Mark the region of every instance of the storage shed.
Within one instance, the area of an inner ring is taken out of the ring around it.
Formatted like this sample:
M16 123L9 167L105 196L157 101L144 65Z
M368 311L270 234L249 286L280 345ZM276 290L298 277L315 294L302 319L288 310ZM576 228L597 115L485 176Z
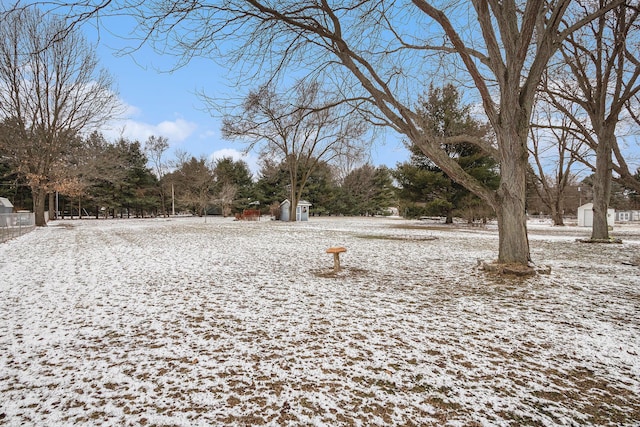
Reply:
M578 226L583 227L593 227L593 203L588 203L578 207ZM615 209L609 208L607 212L607 224L612 227L615 222Z
M615 221L619 223L621 222L640 221L640 210L629 210L625 211L616 211L615 214Z
M13 206L11 202L6 198L2 197L0 197L0 214L13 213Z
M312 204L307 201L302 200L298 202L296 210L296 221L309 221L309 211ZM280 221L289 221L289 211L291 203L287 198L280 205Z

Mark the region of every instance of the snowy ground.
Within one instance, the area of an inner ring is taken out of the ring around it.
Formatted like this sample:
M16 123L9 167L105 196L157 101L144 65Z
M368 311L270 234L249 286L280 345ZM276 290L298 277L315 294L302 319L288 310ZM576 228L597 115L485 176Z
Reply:
M640 425L640 267L622 264L640 256L640 226L613 230L624 244L596 245L575 242L590 235L577 227L554 228L540 222L529 225L533 261L552 266L552 275L523 279L495 278L475 269L477 259L491 260L497 256L496 228L452 228L396 219L312 218L309 223L239 222L221 218L189 219L60 221L0 245L0 425L15 426L207 426L214 425L362 426L381 425L424 426L543 426ZM338 245L349 249L341 258L344 269L336 278L329 273L333 261L325 248Z

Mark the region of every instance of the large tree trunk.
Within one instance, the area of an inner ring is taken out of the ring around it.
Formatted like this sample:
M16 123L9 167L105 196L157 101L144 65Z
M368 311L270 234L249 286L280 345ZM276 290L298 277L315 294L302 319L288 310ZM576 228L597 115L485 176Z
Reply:
M297 188L298 186L297 166L297 162L293 161L294 156L292 155L287 161L288 163L290 179L290 187L291 185L290 194L289 219L290 222L293 222L297 221L296 213L298 202L299 201Z
M556 226L564 226L563 217L562 211L557 208L554 208L552 212L552 216L553 224Z
M514 263L523 265L527 265L530 260L529 246L528 242L526 222L526 215L524 207L524 198L511 183L504 180L500 187L501 198L501 203L497 212L499 235L499 246L498 263Z
M46 226L45 213L45 203L47 195L47 192L41 189L37 188L32 188L33 206L34 211L35 215L35 222L36 226Z
M562 193L563 189L557 188L558 194L556 194L552 204L552 219L555 226L564 226L563 217L563 208L562 197L563 197ZM561 185L557 183L558 187Z
M609 233L607 219L607 213L609 205L611 189L612 171L612 155L610 139L606 135L598 139L598 145L596 149L596 168L593 177L593 222L591 240L609 240Z
M297 221L297 206L299 201L297 196L296 191L292 191L291 194L291 203L289 207L289 222L293 222Z
M500 144L501 150L501 178L498 193L498 200L499 206L495 209L497 214L499 235L499 246L498 263L528 265L530 258L529 245L527 233L526 202L526 173L528 165L526 139L521 137L509 127L505 126L506 133L497 136L503 139Z

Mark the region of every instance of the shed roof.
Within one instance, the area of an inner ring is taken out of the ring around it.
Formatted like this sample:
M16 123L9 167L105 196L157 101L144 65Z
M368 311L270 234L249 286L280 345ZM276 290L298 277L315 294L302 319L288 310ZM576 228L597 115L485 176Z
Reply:
M6 207L13 208L13 206L11 202L6 198L2 197L0 197L0 207Z
M312 203L309 202L304 200L300 200L298 203L298 206L312 206ZM290 199L286 199L279 205L282 206L286 204L288 204L292 203L288 200Z
M587 203L580 206L579 205L578 210L593 210L593 203ZM611 212L615 212L615 209L613 208L608 208L608 212L611 213Z

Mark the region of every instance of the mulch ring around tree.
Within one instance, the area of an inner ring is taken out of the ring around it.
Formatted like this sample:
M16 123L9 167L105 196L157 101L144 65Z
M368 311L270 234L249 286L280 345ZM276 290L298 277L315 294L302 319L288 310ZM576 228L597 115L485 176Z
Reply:
M603 239L576 239L577 242L582 243L590 243L609 244L621 244L623 243L621 239L619 238L615 238L611 237L613 238Z

